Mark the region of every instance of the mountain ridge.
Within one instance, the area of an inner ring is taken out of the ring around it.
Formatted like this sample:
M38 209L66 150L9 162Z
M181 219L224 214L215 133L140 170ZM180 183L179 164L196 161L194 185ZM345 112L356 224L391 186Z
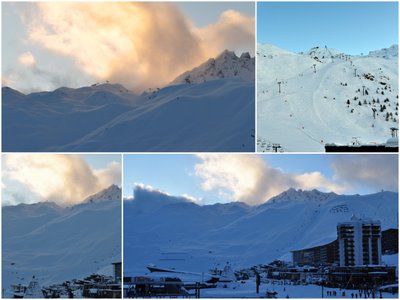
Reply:
M48 202L10 206L3 207L2 212L3 225L2 230L2 245L3 249L2 268L3 288L8 289L10 284L27 284L29 279L35 276L39 281L41 285L58 283L75 278L79 279L97 272L108 275L112 275L111 262L121 261L121 201L114 199L95 198L104 200L81 203L68 207L62 207L49 204L58 209L31 214L30 210L38 210L50 207ZM102 191L112 190L116 191L115 187L111 187Z
M344 145L359 144L385 144L391 136L391 127L398 127L398 77L397 70L398 62L396 56L379 57L366 55L348 55L339 51L334 51L328 48L319 48L302 54L286 51L272 45L258 45L257 54L258 61L257 116L258 135L257 144L259 152L274 152L273 144L279 144L281 152L325 152L325 145L334 143Z
M246 81L254 81L255 57L252 58L248 52L242 53L239 58L233 51L225 50L215 58L211 58L202 64L190 70L183 73L174 79L169 85L187 84L200 83L212 80L226 78L237 78Z
M336 238L336 227L338 222L348 221L353 214L366 216L381 221L382 230L398 227L397 206L398 192L381 192L369 195L337 195L312 191L307 195L318 195L317 199L310 199L303 197L306 201L298 201L298 197L290 197L289 201L270 202L257 206L230 205L221 210L221 205L166 205L158 209L137 214L135 210L135 200L129 202L129 206L124 205L124 228L126 228L124 239L125 266L126 274L143 273L147 264L152 263L161 267L171 267L199 272L203 272L218 265L222 266L228 261L236 268L247 268L257 264L265 264L277 259L290 260L290 251L321 245L330 242ZM165 253L183 253L178 258L169 260ZM303 196L308 193L290 190L289 194L294 193ZM146 201L147 197L144 192L142 201Z
M43 151L48 152L196 152L204 151L215 152L234 152L254 151L254 100L254 67L245 74L252 74L253 80L225 77L213 77L205 82L193 85L183 84L168 86L138 95L117 84L108 83L73 89L64 87L48 92L41 92L25 95L6 87L2 88L3 99L2 104L3 113L2 124L3 131L2 150L9 152ZM233 61L232 55L227 52L219 59ZM237 61L255 61L247 55L242 55Z

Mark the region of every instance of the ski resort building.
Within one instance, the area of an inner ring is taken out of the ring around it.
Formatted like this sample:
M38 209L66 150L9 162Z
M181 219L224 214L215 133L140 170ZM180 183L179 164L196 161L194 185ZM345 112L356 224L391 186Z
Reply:
M392 228L381 232L383 233L382 234L382 253L385 254L393 254L398 253L398 235L399 237L398 229Z
M341 267L371 265L381 265L381 255L382 251L381 246L381 226L379 221L375 221L359 218L353 216L349 222L344 222L337 225L339 256L339 264Z
M116 282L120 282L122 277L122 263L120 262L114 262L113 264L112 262L113 268L113 273L114 279Z
M366 286L373 287L381 286L396 283L396 266L352 266L350 267L342 266L339 267L334 267L330 268L327 282L327 286L335 286L345 288L350 288L354 289L365 288Z
M324 266L333 264L338 261L338 244L337 239L327 244L310 248L292 251L292 255L293 263L300 266L304 265L308 265L315 266L324 265Z
M392 228L380 232L380 237L377 232L380 231L380 226L379 222L375 221L373 222L364 222L364 226L361 232L362 238L365 246L363 250L363 255L366 256L366 261L363 260L361 265L379 264L381 258L381 254L393 254L398 253L398 229ZM339 266L340 262L339 231L338 232L338 238L330 243L325 244L309 248L291 251L292 255L292 261L295 266L303 266L307 265L312 266ZM360 230L354 229L354 225L349 222L337 224L341 227L342 247L341 245L343 263L345 263L346 256L348 260L348 266L355 266L350 264L350 261L355 261L355 248L360 247L354 244L354 236L359 235ZM352 254L350 259L350 254L346 254L346 251ZM347 238L344 237L344 231L347 235ZM360 237L359 236L355 239L359 241ZM351 233L352 238L348 237Z

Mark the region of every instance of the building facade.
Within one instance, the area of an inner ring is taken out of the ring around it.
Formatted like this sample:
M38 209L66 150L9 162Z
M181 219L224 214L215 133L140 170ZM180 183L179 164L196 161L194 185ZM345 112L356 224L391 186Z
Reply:
M398 253L398 238L399 234L397 229L391 228L393 229L389 229L382 231L382 253L385 254L393 254Z
M380 222L367 219L357 218L354 215L349 222L342 222L337 225L339 256L339 263L341 267L348 266L379 265L381 264L381 255L382 251L381 246L381 229Z
M338 263L338 244L337 239L327 244L310 248L292 251L292 260L294 264L299 266L306 265L316 266L325 265L330 265Z

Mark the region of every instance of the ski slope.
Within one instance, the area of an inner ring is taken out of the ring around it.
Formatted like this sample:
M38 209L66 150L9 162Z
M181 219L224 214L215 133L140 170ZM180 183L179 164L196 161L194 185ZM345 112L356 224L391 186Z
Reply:
M280 144L282 151L309 152L324 152L325 143L350 144L354 136L363 144L376 144L385 143L391 136L390 127L398 127L398 65L397 46L373 52L366 56L350 56L335 49L316 47L305 53L294 53L269 45L258 45L257 56L258 61L257 68L257 139L258 151L265 152L272 151L272 143ZM376 110L375 119L372 108Z
M208 272L209 269L217 267L223 268L228 261L234 269L248 268L255 265L269 263L277 259L291 261L291 251L316 246L336 240L336 227L338 222L349 221L353 214L360 215L381 221L382 230L398 228L397 205L398 193L382 192L366 196L354 195L349 196L323 193L316 190L311 191L289 190L259 206L252 207L242 203L217 204L201 206L182 198L169 196L156 191L149 191L137 187L133 200L124 200L124 270L126 277L145 273L147 265L152 264L161 267L198 272Z
M151 90L139 95L117 84L104 83L76 89L62 87L54 91L33 93L25 95L8 87L2 88L3 106L2 123L3 151L17 152L25 151L66 152L74 151L85 152L99 151L112 152L184 152L213 151L234 152L255 151L255 104L254 59L245 54L239 58L233 52L225 51L220 56L205 63L194 70L185 73L185 77L202 78L189 83L177 78L173 84L160 89Z
M27 285L34 275L41 285L60 283L66 280L79 279L94 273L112 275L112 267L111 263L121 261L121 190L116 186L112 186L107 189L77 205L65 208L51 202L44 202L32 204L21 204L14 206L7 206L2 208L2 285L3 289L8 290L11 284L18 284Z

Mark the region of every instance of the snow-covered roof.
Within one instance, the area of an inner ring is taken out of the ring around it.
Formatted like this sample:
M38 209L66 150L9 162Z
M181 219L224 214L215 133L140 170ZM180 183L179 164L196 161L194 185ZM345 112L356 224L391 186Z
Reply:
M386 143L386 147L398 147L398 137L391 137L393 138L389 138Z

